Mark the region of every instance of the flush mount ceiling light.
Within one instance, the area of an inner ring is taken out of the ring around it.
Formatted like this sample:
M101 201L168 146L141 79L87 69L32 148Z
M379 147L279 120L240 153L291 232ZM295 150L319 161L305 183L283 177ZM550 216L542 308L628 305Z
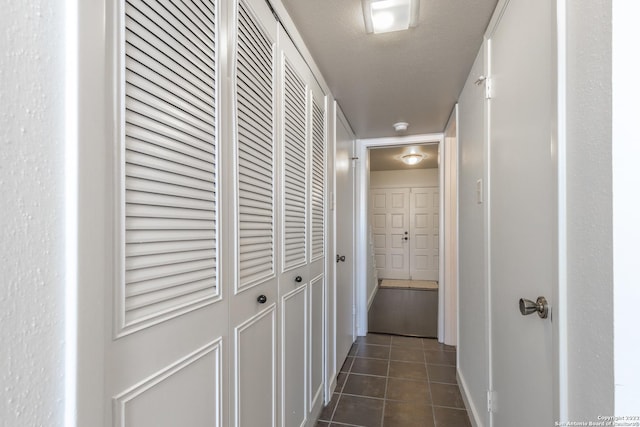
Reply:
M406 122L396 122L398 123L393 124L394 130L397 132L403 132L407 131L408 127L409 124Z
M415 165L422 161L424 157L422 154L418 153L410 153L402 156L401 159L405 164L410 165Z
M403 30L417 26L419 7L419 0L362 0L365 26L367 33L382 33Z

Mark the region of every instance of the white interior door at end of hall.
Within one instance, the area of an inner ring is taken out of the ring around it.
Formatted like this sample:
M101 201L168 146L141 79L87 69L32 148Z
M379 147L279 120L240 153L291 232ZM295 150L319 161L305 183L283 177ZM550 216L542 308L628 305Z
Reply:
M124 1L108 22L109 31L124 37L113 49L123 61L112 65L119 76L111 93L123 93L114 99L113 111L118 111L122 126L113 133L122 136L120 156L114 167L121 179L113 194L118 194L118 212L113 233L117 250L114 277L105 293L106 334L104 362L105 426L128 426L227 425L225 390L228 354L228 292L224 286L223 241L228 237L219 223L228 219L219 209L221 190L218 177L227 171L219 160L221 146L215 127L219 102L216 83L219 77L217 43L218 1L193 0L186 6L167 9L159 3ZM177 57L188 57L196 61L192 68L184 62L170 62ZM179 44L172 43L173 38L188 33ZM193 90L195 81L209 90ZM201 38L213 41L203 45ZM200 10L196 18L191 9ZM168 69L164 61L173 63Z
M233 130L234 156L231 163L236 165L234 180L235 198L233 216L236 220L233 237L236 270L230 298L230 314L232 346L230 353L231 376L230 381L231 408L230 425L238 427L278 426L277 363L278 347L277 318L278 226L277 187L276 115L277 23L267 4L261 0L235 0L230 19L233 36L229 39L232 62L233 113L235 117Z
M490 103L490 213L490 239L492 354L494 400L496 404L492 416L494 426L513 426L534 427L553 424L553 371L554 367L553 328L551 317L542 320L536 313L526 316L520 314L518 305L520 297L535 301L541 295L553 306L557 260L554 241L557 223L556 187L554 149L551 136L554 110L552 54L553 14L552 1L511 0L490 39L490 64L493 94Z
M378 277L382 279L410 279L409 240L410 225L409 220L409 188L400 188L398 189L372 189L370 193L371 201L371 214L373 230L374 249L376 264L379 273Z
M431 280L438 281L439 267L439 191L437 187L426 187L424 188L412 188L410 194L410 238L409 242L410 252L410 275L412 280Z
M336 225L336 254L345 257L343 261L338 262L336 268L336 366L341 367L346 358L355 339L355 306L354 259L354 170L352 163L354 140L346 125L340 120L336 120L336 146L335 169L336 203L335 207Z

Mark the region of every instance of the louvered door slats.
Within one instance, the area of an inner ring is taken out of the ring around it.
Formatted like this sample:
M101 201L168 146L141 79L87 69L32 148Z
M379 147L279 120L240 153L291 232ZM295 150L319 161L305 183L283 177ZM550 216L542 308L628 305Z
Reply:
M205 170L207 163L199 160L192 157L181 155L181 153L171 152L155 146L151 144L139 144L138 141L133 140L126 154L126 160L129 164L150 167L197 179L204 181L210 180L210 171ZM176 161L168 161L163 157L169 155L176 157ZM148 146L149 150L145 150Z
M260 58L256 58L248 52L238 52L238 61L250 61L254 62L256 66L262 66L265 68L253 69L254 68L246 69L239 69L238 73L248 79L247 83L254 81L259 83L260 82L270 78L270 73L274 72L270 67L268 69L269 63L263 63ZM257 90L257 92L265 97L265 99L268 99L269 93L267 89L259 85L252 86L252 89ZM245 49L251 49L256 48L252 45L248 46L245 46Z
M209 1L191 2L187 2L187 3L171 0L173 4L175 4L179 7L185 6L196 19L194 22L198 22L206 27L207 30L203 30L209 39L211 34L215 34L215 27L213 24L215 21L215 16L213 7L208 7L214 3L210 0ZM212 40L215 46L215 37Z
M312 107L312 162L311 185L311 258L314 260L324 256L324 196L325 174L325 118L324 109L314 100Z
M251 116L254 121L251 126L247 123L243 124L246 128L264 132L264 129L270 129L273 124L266 122L265 117L262 117L249 109L254 108L258 111L265 109L271 109L270 103L260 96L255 96L255 91L239 90L238 92L241 97L238 101L239 107L247 109L246 114ZM262 136L269 136L265 132Z
M174 82L184 90L199 98L202 101L208 104L210 108L214 108L216 104L210 103L213 96L213 88L205 83L197 74L193 72L193 67L189 67L187 62L182 60L175 52L167 51L162 51L145 39L132 31L127 30L126 35L126 59L130 61L129 67L140 74L143 75L149 72L161 78L165 78L170 81Z
M124 265L124 327L146 321L155 321L209 301L217 294L217 174L216 107L216 22L214 1L201 0L127 0L125 4L124 77L124 106L125 134L124 171L125 204L123 225L125 230Z
M127 139L129 149L138 153L146 153L167 159L171 157L171 161L187 165L195 161L198 165L193 167L202 170L209 170L209 166L203 168L203 164L210 164L214 161L215 157L214 153L207 152L191 146L182 141L175 139L158 131L159 129L150 130L130 123L126 125L125 132Z
M184 203L188 205L189 199L193 199L207 201L212 201L215 195L208 192L196 189L164 183L149 181L132 177L127 177L125 181L127 188L130 193L127 195L130 199L130 203L135 203L133 191L148 193L152 193L164 195L170 195L185 198Z
M215 30L211 24L213 15L204 13L204 15L201 10L195 14L192 8L193 4L189 2L187 3L180 1L171 1L167 3L164 3L165 9L177 18L178 27L187 30L183 32L188 39L192 39L184 32L189 32L200 39L205 45L215 45L215 41L213 35ZM188 27L184 26L183 22L189 20L193 25ZM206 19L204 20L200 17L204 17L209 19L208 24Z
M203 240L215 240L216 236L215 230L127 230L126 237L126 243L138 245L142 243L159 242L177 242L182 241L187 242Z
M212 268L211 260L206 259L204 260L198 260L180 263L181 264L168 264L149 269L139 269L126 271L125 276L127 283L133 283L142 282L154 279L158 279L170 276L174 276L177 278L179 283L187 283L184 277L177 277L191 272L209 268Z
M176 264L180 264L193 261L206 260L210 259L215 256L215 249L206 249L204 250L191 250L179 252L166 253L150 255L136 256L130 257L128 268L132 270L137 269Z
M184 36L171 22L175 23L174 17L167 13L161 14L161 3L168 3L168 0L160 1L152 1L148 2L154 7L149 7L142 0L128 2L132 7L127 8L127 17L136 22L137 24L153 34L154 38L161 40L163 44L171 47L176 52L200 70L206 77L204 81L215 81L214 60L213 56L206 53L213 46L207 46L198 39L194 37L190 39ZM132 24L131 28L135 28Z
M127 92L131 93L131 97L127 99L126 106L127 110L133 112L152 120L169 126L193 138L198 142L199 148L207 149L205 144L210 144L214 133L209 133L193 125L193 118L189 117L180 110L169 104L165 100L159 99L150 94L142 94L127 84ZM146 102L141 101L135 97L143 96ZM155 103L162 104L162 107L155 107Z
M241 137L251 144L250 146L243 146L240 148L241 152L253 155L257 152L265 156L272 157L273 155L273 150L268 139L266 139L268 135L269 129L249 126L243 123L244 124L238 126L238 132L240 137ZM252 120L254 113L249 113L243 114L245 120ZM261 159L258 158L252 163L261 164ZM247 161L252 161L250 157Z
M170 81L162 77L156 76L156 81L150 82L147 76L131 71L130 66L137 61L131 60L126 62L128 67L126 75L126 79L135 89L152 95L159 99L163 99L170 103L174 107L184 110L187 116L198 126L202 129L213 134L213 125L210 121L211 108L198 99L182 89L177 85Z
M187 4L181 1L169 1L158 2L162 9L155 9L159 14L163 16L166 21L187 40L193 44L200 44L198 41L205 45L214 45L214 31L213 27L206 28L208 25L202 25L202 22L198 15L194 14ZM194 52L198 54L210 55L210 51L204 51L202 52ZM185 22L190 22L189 26L185 25ZM154 1L148 1L151 5ZM210 60L215 60L211 56ZM190 46L187 43L185 47ZM146 2L146 0L141 1Z
M137 204L133 204L127 207L127 216L131 217L154 218L174 218L187 219L208 220L211 218L213 210L205 210L187 209L172 207L163 207Z
M186 175L164 170L158 168L159 165L152 165L146 166L135 163L130 163L127 173L128 176L156 182L172 184L173 185L194 189L201 190L213 195L215 194L215 187L214 183L210 181L211 176L208 177L209 181L197 178L194 178Z
M130 190L125 193L125 201L130 205L127 209L133 209L133 205L183 208L198 212L203 211L211 217L215 216L216 205L209 200L200 200L192 198L187 198L182 195L172 195L141 192L134 190Z
M165 303L187 298L192 296L196 293L205 293L209 285L209 278L201 281L191 282L180 285L178 290L171 288L159 290L151 294L145 294L133 296L129 296L127 300L127 310L139 310L145 308L149 308L160 303Z
M205 152L212 153L213 147L210 143L197 138L185 132L183 132L178 128L163 123L152 117L148 117L133 110L127 110L126 113L128 122L127 125L127 132L131 126L136 126L146 130L148 132L152 132L171 140L194 147ZM180 123L173 123L178 125Z
M273 47L273 42L256 21L247 7L243 2L239 2L238 13L238 34L239 32L238 43L239 49L237 53L239 56L246 55L244 59L251 59L251 63L258 65L255 71L263 71L273 69L273 49L265 49L266 46ZM265 77L268 81L269 76L267 71Z
M190 283L214 279L216 275L215 269L205 268L206 269L197 270L177 276L164 276L158 279L154 279L136 283L132 283L127 289L127 297L135 296L154 293L158 290L163 290L172 288L178 286L182 283Z
M238 33L235 66L236 82L235 93L236 97L237 149L238 171L237 179L238 189L238 275L237 290L239 291L272 277L274 273L274 145L274 43L259 25L246 4L241 0L238 5L237 26Z
M307 261L306 242L307 211L306 207L307 193L306 171L307 165L307 87L286 58L284 62L284 99L283 120L284 142L284 164L283 174L284 186L283 239L283 270L287 270L303 264Z
M206 240L190 241L168 242L164 241L142 245L131 244L126 246L126 252L127 256L138 256L171 253L184 251L203 250L209 249L215 246L215 240Z

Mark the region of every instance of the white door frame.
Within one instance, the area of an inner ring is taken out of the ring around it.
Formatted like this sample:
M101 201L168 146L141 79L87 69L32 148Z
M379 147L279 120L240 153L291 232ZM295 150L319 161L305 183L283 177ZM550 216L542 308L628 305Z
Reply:
M368 272L367 248L368 230L368 208L369 174L370 170L369 159L369 149L374 148L400 146L415 144L443 143L443 133L438 133L414 135L399 137L356 139L356 150L357 160L355 192L356 200L356 207L355 211L356 219L355 239L356 253L355 261L356 283L356 314L357 334L362 337L368 333L368 307L369 303L367 294ZM442 240L445 233L441 229L440 236L440 257L442 260ZM440 298L438 312L444 312L445 308L442 300ZM439 282L442 283L443 274L442 268L439 272ZM442 182L439 183L441 201L442 199ZM440 217L442 222L442 204L440 204ZM444 328L448 328L445 323ZM439 335L439 340L443 339Z

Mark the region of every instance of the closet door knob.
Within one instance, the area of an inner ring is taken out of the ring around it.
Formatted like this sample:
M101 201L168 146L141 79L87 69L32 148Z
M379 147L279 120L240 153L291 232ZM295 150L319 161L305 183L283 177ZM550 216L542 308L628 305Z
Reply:
M522 315L525 316L537 312L540 318L548 318L549 309L547 301L545 297L541 296L534 302L527 299L521 298L519 301L519 308Z
M264 295L259 295L257 298L257 302L261 304L262 304L266 303L267 299L268 298Z
M302 282L302 277L300 276L296 276L294 280L296 280L294 281L298 283Z

